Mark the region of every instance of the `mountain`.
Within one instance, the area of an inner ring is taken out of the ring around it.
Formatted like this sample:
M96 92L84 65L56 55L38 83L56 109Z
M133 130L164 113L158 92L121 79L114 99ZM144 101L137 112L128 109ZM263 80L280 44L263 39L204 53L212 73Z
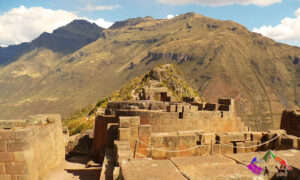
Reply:
M252 130L262 130L279 127L280 118L282 110L299 108L300 100L300 48L280 43L248 30L243 26L232 21L223 21L210 18L194 13L187 13L168 20L162 19L158 20L147 17L143 20L139 19L130 19L130 23L123 22L102 31L103 35L99 39L68 55L59 54L45 48L39 48L25 54L16 61L0 69L0 117L5 119L10 118L20 118L29 114L44 113L60 113L65 117L101 99L109 96L127 83L133 78L146 73L158 64L177 64L184 74L185 78L206 102L217 102L218 97L235 97L237 114L242 118L246 125L251 126Z
M14 45L6 47L0 47L0 66L2 65L8 64L16 60L26 53L28 53L33 50L37 48L46 48L51 50L57 53L69 54L96 40L103 35L102 33L103 29L95 24L90 23L84 20L75 20L70 23L53 31L53 33L49 33L45 32L40 35L40 36L29 43L22 43L18 45Z
M156 66L148 72L132 79L127 83L119 90L115 92L108 98L100 100L92 105L86 107L80 110L73 114L63 121L63 125L68 127L71 136L72 135L81 132L85 130L93 127L94 123L95 115L99 108L105 109L110 98L110 101L125 101L139 99L139 95L142 94L142 88L164 88L171 93L173 98L181 102L183 97L196 97L201 100L197 92L185 81L183 72L176 66L172 64L166 64L164 65L158 65Z

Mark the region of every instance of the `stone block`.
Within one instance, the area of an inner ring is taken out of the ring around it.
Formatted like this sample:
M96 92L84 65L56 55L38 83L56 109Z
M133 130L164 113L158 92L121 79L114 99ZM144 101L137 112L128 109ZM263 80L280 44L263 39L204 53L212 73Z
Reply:
M0 174L6 174L5 162L4 164L4 162L0 162ZM2 161L1 159L0 161Z
M136 157L141 157L139 158L147 157L149 153L152 153L150 152L149 152L147 148L138 148L137 151Z
M178 152L171 152L167 151L169 152L165 152L165 155L166 159L170 159L172 157L177 157L181 154ZM173 150L174 150L174 148L168 148L166 149Z
M130 125L132 126L136 126L140 125L140 117L138 116L130 116Z
M216 141L216 134L214 133L204 133L200 135L201 146L203 144L209 144L213 143L213 145Z
M162 147L163 145L163 137L161 136L154 136L156 137L151 137L151 138L150 142L151 146L156 147Z
M260 141L262 137L262 133L260 132L252 132L251 136L251 140L254 141Z
M16 162L21 161L25 161L26 159L25 155L25 151L21 151L19 152L13 152L13 161Z
M124 140L129 140L130 138L130 128L119 128L118 131L119 140L123 141Z
M22 162L6 162L6 170L7 174L21 174L25 173L25 164Z
M139 148L149 148L150 138L151 137L139 137Z
M161 125L163 123L161 121L163 120L159 119L155 119L156 123L156 125Z
M222 143L227 144L231 142L231 140L229 136L223 133L218 133L220 134L216 134L216 138L217 142L216 140L217 143Z
M152 125L152 132L154 133L158 133L159 131L159 126L157 125Z
M131 151L129 150L118 150L117 153L117 160L119 163L123 160L129 160L131 157Z
M166 136L164 137L163 138L163 147L174 148L178 147L179 142L177 136Z
M0 141L0 152L6 152L7 150L7 141ZM0 159L0 161L1 161L1 160Z
M190 112L190 106L188 105L184 105L183 108L183 112Z
M171 105L167 106L167 111L170 112L176 112L176 105Z
M177 104L176 107L176 112L183 112L183 105L179 104Z
M30 175L28 174L24 175L26 174L20 174L18 175L13 175L11 176L11 180L31 180Z
M148 122L148 124L152 125L156 125L156 119L151 118L151 120L149 117Z
M190 110L191 112L195 112L198 111L198 106L192 106L194 105L190 106Z
M234 147L233 143L231 143L224 145L225 144L221 144L221 150L222 154L233 154L234 152L234 148L232 147Z
M150 137L151 136L152 128L151 130L151 125L139 125L139 127L138 132L140 137Z
M196 136L194 135L180 135L182 136L178 136L179 142L178 146L181 147L192 147L197 145L196 138Z
M222 153L221 148L221 144L213 144L213 152L219 154L221 154Z
M130 126L130 137L136 137L134 138L138 137L138 126Z
M12 180L11 176L6 174L0 174L0 179L3 180Z
M15 130L10 133L10 140L20 140L32 137L33 135L33 131L31 129L27 129L25 130Z
M11 139L10 138L10 131L6 130L1 130L0 128L0 140L3 141Z
M205 106L204 110L209 111L215 111L216 109L216 104L206 103Z
M285 132L287 131L282 129L279 129L275 130L269 130L268 132L272 134L280 134L278 135L288 134Z
M300 139L295 136L289 135L285 135L281 137L281 148L285 150L288 149L297 149L299 145L298 144L298 140Z
M148 119L143 117L143 119L141 116L140 120L140 124L143 125L147 125L148 123Z
M129 128L130 126L130 117L124 117L120 116L119 119L119 127L122 128Z
M191 105L196 106L198 107L198 111L204 110L203 109L203 104L201 103L191 103Z
M29 148L29 142L27 141L9 141L8 144L8 151L21 151L28 150Z
M251 132L243 132L244 137L245 141L251 141Z
M219 105L218 110L221 111L230 111L230 105Z
M245 143L243 142L236 142L235 144L234 142L236 149L235 147L235 152L238 153L245 153Z
M169 119L161 119L161 124L164 125L168 125L169 123Z
M233 100L234 99L229 99L222 98L218 99L218 104L229 105L233 104L231 103Z
M166 157L166 156L165 152L160 150L154 149L153 149L151 153L152 153L151 156L153 159L165 159Z
M232 141L245 141L244 134L239 132L231 132L227 133L224 133L229 136L231 142Z
M203 145L199 146L196 150L196 154L199 156L208 155L211 153L211 145Z

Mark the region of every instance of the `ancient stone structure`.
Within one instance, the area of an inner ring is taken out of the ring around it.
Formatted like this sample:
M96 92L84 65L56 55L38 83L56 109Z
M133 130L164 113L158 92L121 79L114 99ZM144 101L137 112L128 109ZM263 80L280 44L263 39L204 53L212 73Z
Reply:
M65 148L60 115L51 114L47 115L38 115L32 116L27 120L0 120L0 180L6 180L20 179L29 180L37 180L42 178L45 173L59 164L64 161L65 155Z
M285 110L287 111L283 111L281 119L281 129L285 129L286 130L288 134L294 135L300 137L300 110L296 111L298 110L293 111L289 111Z
M113 177L121 176L127 179L134 179L135 177L128 174L127 170L136 166L154 163L160 163L168 165L170 163L161 161L153 162L135 160L142 158L149 158L154 160L169 159L176 157L201 156L216 154L225 154L248 153L257 151L295 149L300 149L300 140L298 137L287 135L285 130L272 130L264 132L251 132L249 127L245 126L241 119L235 115L234 106L234 101L231 99L219 99L217 103L201 103L195 98L187 97L183 98L184 102L173 102L172 94L163 89L154 89L149 88L142 91L141 95L139 96L140 100L120 102L109 102L105 113L97 116L95 124L93 147L93 156L100 161L104 161L101 178L104 179L108 176ZM122 169L126 173L122 175Z

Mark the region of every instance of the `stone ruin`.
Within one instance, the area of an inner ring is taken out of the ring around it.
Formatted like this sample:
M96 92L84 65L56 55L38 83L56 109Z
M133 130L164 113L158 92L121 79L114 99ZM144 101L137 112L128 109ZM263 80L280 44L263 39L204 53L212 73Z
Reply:
M62 129L61 119L60 115L49 114L31 116L25 120L0 120L0 179L7 180L20 179L33 180L41 179L51 169L57 166L70 156L77 155L92 155L94 160L102 165L100 180L115 179L135 180L140 179L194 179L224 179L232 175L241 179L253 179L257 178L241 165L245 161L249 162L253 156L261 156L263 151L272 150L285 157L294 168L288 177L292 179L300 176L300 165L299 160L300 152L296 149L300 149L299 126L299 111L284 111L282 115L281 129L262 132L253 132L235 115L233 99L219 99L217 103L208 103L200 102L198 98L190 97L183 97L181 102L177 102L177 100L167 88L157 88L145 87L134 101L109 102L106 109L102 111L96 116L94 130L69 137L67 129ZM275 172L272 171L270 177L274 177Z
M26 120L0 120L0 180L35 180L43 178L43 177L48 170L55 167L64 161L65 157L65 149L64 138L62 130L61 118L60 115L52 114L44 114L31 116Z
M288 134L293 135L300 137L300 110L290 111L286 110L284 111L283 111L281 119L281 129L285 129L286 130Z
M234 99L219 99L217 103L200 103L197 98L189 97L184 97L182 102L173 102L172 94L163 88L143 89L139 96L139 100L134 101L116 102L109 102L104 114L99 114L96 118L92 153L94 158L102 162L103 161L102 171L100 179L109 179L120 177L127 179L135 179L129 175L125 177L127 166L131 167L130 162L134 162L139 163L135 159L169 159L177 157L201 156L212 155L213 153L222 154L230 154L256 152L257 151L295 149L300 149L300 140L298 137L287 135L285 130L272 130L265 132L251 132L250 128L243 123L240 118L235 115L234 104ZM260 146L257 145L275 139L275 140ZM122 164L125 164L123 169L122 173ZM106 164L110 161L110 165Z

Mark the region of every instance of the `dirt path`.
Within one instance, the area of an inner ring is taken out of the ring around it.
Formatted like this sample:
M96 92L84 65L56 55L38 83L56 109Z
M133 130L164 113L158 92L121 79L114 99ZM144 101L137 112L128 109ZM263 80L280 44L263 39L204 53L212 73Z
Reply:
M99 167L94 167L86 168L86 163L89 159L87 157L75 156L66 161L56 168L47 173L44 179L45 180L95 180L99 180L100 176L101 168Z

